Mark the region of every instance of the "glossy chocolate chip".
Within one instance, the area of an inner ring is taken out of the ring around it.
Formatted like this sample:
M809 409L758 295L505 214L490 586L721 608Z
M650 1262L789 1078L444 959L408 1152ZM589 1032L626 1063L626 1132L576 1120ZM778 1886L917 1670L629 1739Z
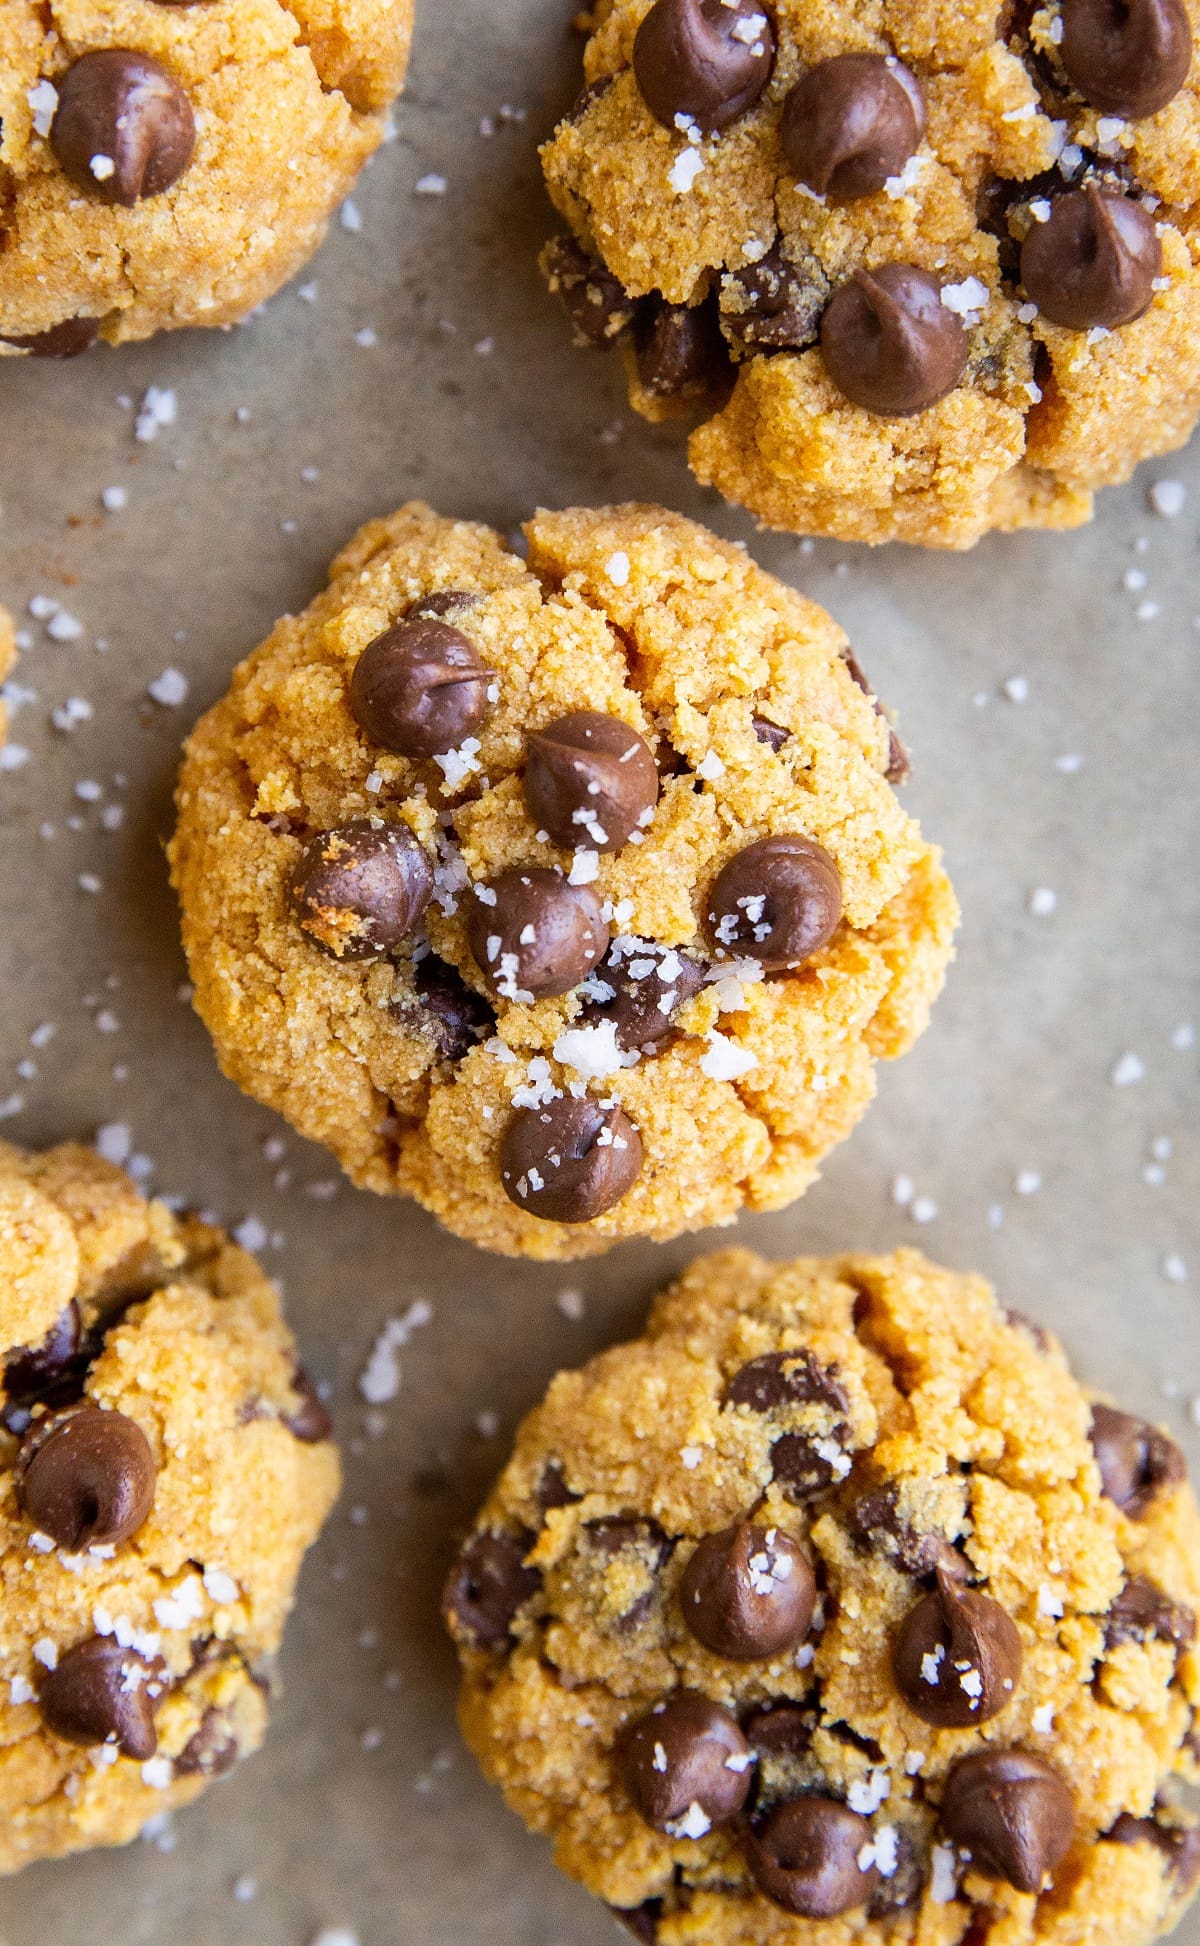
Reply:
M77 185L108 203L128 207L167 191L179 180L192 160L197 132L190 100L174 76L156 60L132 50L117 48L90 52L79 57L56 82L58 103L50 131L50 144L64 173Z
M543 1220L574 1224L590 1222L620 1202L638 1180L645 1156L638 1132L620 1107L603 1107L591 1098L564 1097L539 1108L523 1108L513 1116L500 1147L501 1182L506 1194L517 1207Z
M402 944L425 912L434 887L433 867L428 855L405 825L362 820L319 834L305 846L291 880L291 907L295 918L310 940L338 959L349 960L374 959Z
M1153 300L1155 281L1162 271L1162 251L1153 218L1139 202L1089 186L1054 198L1046 221L1032 223L1021 250L1020 277L1028 295L1045 319L1071 329L1118 328L1142 316Z
M1062 38L1058 51L1067 76L1088 103L1108 115L1139 119L1157 113L1177 95L1186 81L1192 57L1192 29L1184 0L1062 0Z
M726 337L743 350L767 350L803 347L817 342L821 318L830 294L830 282L818 259L814 257L801 263L785 255L778 245L755 262L724 274L719 285L720 320Z
M599 259L589 256L572 237L560 236L547 245L541 256L541 267L551 293L557 297L572 326L576 343L582 348L609 349L634 321L636 304L617 279Z
M893 727L888 721L889 736L888 761L885 776L890 783L897 785L907 781L911 773L911 765L907 750ZM847 645L840 653L848 674L860 690L870 698L878 715L887 723L887 714L871 687L854 651Z
M708 132L725 128L755 105L770 79L775 56L775 35L769 16L757 0L656 0L639 27L633 47L633 71L643 99L655 118L674 132L681 115Z
M332 1417L308 1373L301 1367L297 1367L292 1380L292 1388L298 1396L299 1403L292 1413L284 1418L283 1422L291 1433L303 1443L316 1444L332 1438L334 1429Z
M742 1366L729 1383L724 1400L725 1406L744 1406L763 1414L797 1405L823 1404L843 1415L850 1412L849 1398L837 1375L836 1368L823 1366L807 1346L759 1355Z
M717 309L710 301L691 306L653 301L639 309L635 327L636 370L643 390L653 398L668 399L699 398L711 391L729 376L729 354L721 333Z
M418 1000L415 1010L421 1029L433 1038L438 1058L456 1063L495 1029L495 1013L485 998L466 985L456 968L429 952L414 965L414 979ZM396 1011L402 1015L413 1015L413 1003L396 1003Z
M910 417L933 406L956 388L965 370L968 356L968 337L959 317L942 303L940 283L927 272L907 264L891 263L872 271L860 270L837 290L825 313L821 330L821 349L831 380L850 402L882 416Z
M0 341L27 352L33 357L54 360L67 360L84 354L95 344L99 335L99 319L81 317L67 320L38 333L18 335L0 334Z
M713 1654L739 1661L765 1660L796 1648L809 1632L816 1603L816 1582L811 1563L799 1545L777 1528L744 1522L702 1539L685 1568L680 1587L680 1612L690 1633Z
M18 1452L14 1476L18 1500L31 1524L71 1554L95 1545L124 1543L141 1529L153 1508L157 1468L150 1445L140 1426L123 1413L89 1404L74 1405L32 1424Z
M1109 1841L1123 1845L1150 1844L1162 1854L1181 1893L1189 1893L1200 1877L1200 1831L1194 1827L1161 1824L1153 1817L1139 1818L1123 1812L1106 1835Z
M1074 1798L1058 1772L1045 1760L1017 1749L985 1749L961 1759L950 1772L945 1784L941 1809L941 1825L952 1842L969 1852L976 1871L1006 1881L1024 1893L1037 1893L1069 1850L1074 1832Z
M1170 1641L1179 1649L1190 1646L1196 1636L1196 1617L1191 1609L1173 1600L1146 1575L1134 1575L1129 1578L1104 1618L1104 1637L1106 1649L1128 1642L1144 1643L1154 1638Z
M926 120L924 95L916 76L893 56L850 52L827 59L809 70L787 94L779 134L787 163L800 181L819 195L842 201L855 200L879 192L890 178L899 175L921 142Z
M487 667L471 640L433 610L436 594L415 605L407 616L370 642L357 660L350 680L349 705L356 722L370 741L389 752L411 758L432 758L458 748L481 727L494 706L495 672ZM440 612L455 613L472 599L450 590L454 606Z
M233 1768L241 1754L236 1734L227 1712L215 1706L209 1706L205 1711L199 1726L175 1759L176 1776L202 1775L207 1778L223 1776Z
M611 953L596 970L589 983L588 997L579 1017L580 1025L594 1025L612 1021L618 1046L625 1051L656 1052L676 1035L675 1016L705 985L705 968L689 955L673 950L626 951L622 946L619 960Z
M653 1828L674 1837L698 1838L736 1816L747 1799L752 1781L753 1755L735 1719L728 1711L697 1692L684 1689L623 1733L616 1756L622 1781L639 1815Z
M1104 1404L1093 1407L1090 1435L1101 1477L1103 1493L1131 1519L1141 1519L1159 1493L1180 1483L1187 1477L1183 1452L1167 1434L1142 1419Z
M531 818L559 846L609 852L621 849L635 832L648 824L659 796L659 777L652 753L642 737L620 718L583 709L560 717L529 737L523 791Z
M511 1645L513 1625L522 1608L537 1594L541 1585L540 1571L525 1564L532 1537L485 1529L474 1534L466 1543L448 1577L443 1594L443 1613L448 1629L457 1642L473 1648L501 1651Z
M818 1796L805 1796L777 1805L750 1835L747 1855L754 1879L765 1896L786 1911L807 1918L831 1918L865 1905L880 1881L873 1865L864 1870L859 1861L871 1845L872 1831L868 1821L837 1801Z
M64 1653L42 1683L37 1697L44 1721L55 1734L72 1743L90 1746L112 1743L126 1756L143 1762L154 1755L158 1743L152 1714L167 1685L162 1665L129 1648L122 1648L113 1637L96 1635Z
M778 835L751 843L726 863L710 889L706 914L708 935L718 957L757 959L767 971L781 971L800 965L831 940L841 918L842 888L839 870L830 855L815 841L797 835Z
M893 1672L900 1695L918 1717L937 1728L963 1728L986 1721L1000 1712L1015 1695L1024 1655L1019 1632L1006 1610L992 1598L964 1586L958 1578L939 1567L936 1588L921 1599L900 1624L893 1646Z
M559 871L533 867L506 871L475 891L467 913L468 944L476 963L497 997L523 1003L567 993L580 984L602 959L610 944L610 929L601 915L600 901L589 884L572 885Z
M763 1757L786 1760L800 1758L808 1752L819 1719L815 1711L793 1703L781 1703L765 1707L753 1713L744 1726L745 1734L752 1748Z
M965 1578L966 1564L951 1543L936 1533L918 1532L900 1510L898 1491L894 1483L869 1490L851 1505L848 1516L849 1528L857 1540L891 1561L899 1570L918 1578L932 1577L939 1569L958 1578Z

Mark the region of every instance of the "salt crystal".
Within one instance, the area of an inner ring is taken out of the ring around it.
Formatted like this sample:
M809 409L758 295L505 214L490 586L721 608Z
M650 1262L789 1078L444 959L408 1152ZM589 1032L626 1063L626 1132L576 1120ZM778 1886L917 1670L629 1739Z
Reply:
M173 667L167 667L161 674L147 685L147 692L151 699L163 707L171 708L180 706L187 698L190 687L185 676Z
M1182 481L1171 479L1165 479L1156 482L1150 487L1149 498L1154 511L1164 518L1174 519L1182 512L1187 498L1187 489Z
M705 168L704 158L696 148L690 146L682 150L668 171L668 180L677 195L685 194L693 188L696 180Z
M1146 1071L1144 1061L1135 1053L1128 1051L1120 1056L1110 1071L1111 1084L1118 1087L1126 1087L1140 1082L1145 1076Z

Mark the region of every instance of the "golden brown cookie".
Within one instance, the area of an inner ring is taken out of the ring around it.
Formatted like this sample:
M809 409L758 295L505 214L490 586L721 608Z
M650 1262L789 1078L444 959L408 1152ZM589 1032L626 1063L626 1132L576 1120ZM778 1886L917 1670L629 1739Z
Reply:
M3 1666L0 1670L0 1872L83 1848L127 1842L151 1816L183 1805L262 1742L272 1670L302 1559L336 1496L339 1473L328 1415L298 1365L275 1291L254 1260L214 1229L144 1200L119 1170L74 1144L33 1156L3 1143L0 1152L0 1536Z
M447 1582L444 1610L463 1659L462 1727L486 1773L529 1826L552 1837L559 1865L617 1911L636 1938L662 1946L838 1946L862 1943L1145 1946L1173 1924L1200 1874L1200 1836L1175 1800L1179 1780L1195 1783L1200 1522L1177 1445L1146 1422L1088 1400L1051 1335L999 1305L988 1284L903 1252L776 1264L737 1250L701 1259L656 1302L644 1336L557 1378L530 1417Z
M871 1099L874 1061L903 1053L923 1027L949 958L957 906L938 859L892 791L904 754L829 616L695 524L651 506L537 514L524 560L491 531L414 505L365 528L334 563L330 588L251 656L187 745L171 856L196 999L226 1073L332 1151L362 1187L413 1195L458 1234L499 1252L557 1259L596 1252L627 1236L664 1237L792 1200Z
M0 21L0 354L70 358L102 337L113 344L184 326L232 324L273 293L316 250L330 216L383 136L385 112L405 77L414 0L91 0L8 0Z
M634 408L654 419L699 412L688 450L695 475L775 528L867 541L967 548L989 529L1075 526L1089 517L1094 491L1186 441L1200 407L1200 69L1193 55L1197 0L1054 0L1018 8L977 0L598 0L585 56L586 91L543 151L547 183L571 233L548 246L542 263L583 344L623 348Z

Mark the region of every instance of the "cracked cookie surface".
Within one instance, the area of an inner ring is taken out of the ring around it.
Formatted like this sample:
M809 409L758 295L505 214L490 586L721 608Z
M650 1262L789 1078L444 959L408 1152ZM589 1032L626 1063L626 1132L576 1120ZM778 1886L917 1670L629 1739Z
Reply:
M337 1492L338 1464L327 1415L298 1366L275 1292L255 1261L216 1230L142 1198L122 1172L75 1144L31 1155L0 1144L0 1540L3 1628L0 1638L0 1872L87 1847L125 1843L154 1815L184 1805L263 1740L272 1670L304 1552L315 1538Z
M738 1250L700 1259L656 1301L643 1336L557 1378L529 1418L446 1583L445 1612L464 1664L461 1727L486 1773L529 1826L554 1838L558 1864L616 1910L636 1938L664 1946L840 1946L849 1940L965 1946L1104 1941L1106 1946L1144 1946L1174 1924L1200 1872L1200 1840L1172 1793L1195 1779L1200 1522L1178 1447L1153 1426L1088 1400L1051 1335L999 1306L988 1284L903 1252L775 1264Z
M283 620L188 741L171 859L198 1008L228 1075L332 1151L360 1186L413 1195L458 1234L499 1252L552 1258L594 1253L627 1236L664 1237L797 1197L870 1101L875 1060L901 1055L923 1027L949 958L957 908L939 860L891 789L904 754L830 617L699 526L651 506L538 514L527 526L527 561L489 530L411 506L362 530L333 565L331 585L301 616ZM400 755L380 735L427 754Z
M764 1L602 0L592 11L583 96L542 152L549 192L572 234L548 248L543 264L583 344L623 347L633 406L653 419L699 411L688 453L696 476L774 527L865 541L968 547L990 529L1075 526L1089 516L1094 491L1187 439L1200 405L1200 64L1191 51L1200 23L1194 0L1142 0L1119 9L1091 0L1010 7L991 0ZM904 266L929 283L942 346L934 356L919 302L880 292L881 273ZM720 99L743 80L749 48L761 70L722 121ZM1102 71L1114 36L1119 79ZM894 357L880 387L879 340ZM913 359L935 385L911 384Z
M384 135L386 109L402 84L412 28L413 0L200 0L200 4L167 4L165 0L50 0L9 0L0 19L0 354L69 357L86 350L99 336L114 344L174 327L233 324L278 289L317 249L328 219Z

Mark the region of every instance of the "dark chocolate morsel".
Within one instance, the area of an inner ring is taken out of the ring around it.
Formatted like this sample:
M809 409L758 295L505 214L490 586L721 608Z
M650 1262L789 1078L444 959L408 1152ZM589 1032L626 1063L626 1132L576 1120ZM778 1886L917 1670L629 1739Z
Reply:
M620 1202L633 1186L641 1172L645 1152L637 1130L620 1107L605 1108L591 1098L561 1097L540 1108L521 1108L513 1117L502 1141L500 1159L501 1182L506 1194L517 1207L542 1220L573 1224L590 1222Z
M227 1713L219 1707L210 1705L205 1711L198 1727L174 1761L176 1776L202 1775L207 1778L221 1777L234 1768L240 1753L236 1733Z
M576 343L585 348L609 349L634 321L636 303L599 259L589 256L573 238L562 235L546 245L539 262L551 293L557 297L573 328Z
M1200 1831L1195 1826L1162 1824L1154 1817L1136 1817L1128 1813L1121 1813L1106 1836L1108 1841L1125 1845L1152 1844L1168 1863L1171 1874L1181 1892L1189 1893L1200 1877Z
M965 1578L966 1564L951 1543L936 1533L918 1532L900 1511L898 1488L891 1483L866 1491L849 1509L848 1524L856 1539L891 1561L899 1570L918 1578L932 1577L939 1568L960 1578Z
M361 820L319 834L304 847L291 880L291 906L294 917L311 940L339 960L359 960L379 957L403 943L423 915L434 887L433 868L427 853L404 824Z
M621 1737L617 1755L621 1778L637 1812L649 1826L674 1837L698 1838L736 1816L747 1799L752 1781L753 1755L733 1715L696 1691L682 1690L628 1728Z
M1103 1493L1131 1519L1141 1519L1157 1495L1185 1480L1186 1468L1182 1451L1168 1435L1148 1422L1103 1403L1093 1408L1090 1435L1101 1477Z
M633 70L641 95L655 118L672 131L682 116L707 132L723 129L748 111L758 100L770 79L775 56L775 36L770 18L759 0L656 0L638 27L633 49Z
M878 715L888 724L889 734L888 761L885 775L888 782L897 785L906 782L911 773L911 765L908 752L895 729L888 720L887 713L869 683L854 651L848 646L841 651L841 659L855 684L871 700Z
M684 1570L679 1593L681 1615L691 1635L713 1654L739 1661L765 1660L797 1648L809 1631L816 1603L816 1582L811 1563L801 1547L781 1530L746 1521L702 1539Z
M458 1643L474 1648L496 1651L510 1646L512 1626L522 1608L537 1594L541 1585L541 1572L525 1564L532 1538L484 1528L470 1537L450 1572L443 1593L443 1613L448 1630Z
M790 740L791 732L783 727L757 715L752 718L752 724L757 740L767 746L776 754Z
M893 1671L900 1694L918 1717L940 1729L971 1727L998 1714L1015 1695L1024 1659L1019 1631L1006 1610L990 1597L964 1586L959 1578L938 1567L937 1588L922 1598L903 1620L893 1643Z
M952 1842L969 1853L976 1871L1008 1882L1021 1892L1036 1894L1067 1853L1074 1834L1075 1809L1072 1794L1058 1772L1041 1758L1017 1749L987 1748L959 1760L950 1771L943 1790L941 1824Z
M78 1553L92 1546L125 1543L141 1529L153 1508L157 1468L151 1447L140 1425L123 1413L87 1403L69 1407L33 1423L21 1443L14 1476L18 1499L30 1523L69 1553Z
M800 965L831 940L841 918L842 892L840 872L827 851L813 840L798 835L782 834L756 841L733 856L721 870L711 888L707 902L707 930L718 957L757 959L767 971L780 971Z
M467 912L467 935L471 953L494 994L508 1001L528 1003L541 998L559 996L576 988L601 961L610 944L610 930L602 916L600 900L589 884L573 884L557 870L531 867L507 870L487 884L475 887Z
M151 1758L158 1746L153 1711L168 1685L162 1663L150 1660L131 1648L122 1648L113 1637L96 1635L61 1654L55 1667L42 1681L37 1698L47 1728L67 1741L88 1746L114 1743L122 1755L141 1761Z
M490 693L497 679L469 638L433 611L440 597L435 593L414 604L408 615L370 642L356 661L350 682L349 705L356 722L372 743L390 752L414 759L435 757L456 749L483 724L494 706ZM450 590L451 614L469 603L472 597Z
M1104 1618L1104 1637L1106 1649L1127 1642L1146 1642L1154 1638L1170 1641L1178 1650L1190 1646L1196 1637L1196 1616L1190 1608L1174 1601L1149 1577L1138 1574L1129 1577Z
M1027 294L1044 317L1061 326L1078 330L1122 327L1142 316L1152 303L1155 281L1162 272L1162 249L1153 218L1141 203L1091 185L1058 196L1051 201L1047 220L1033 223L1021 248L1020 275Z
M759 1355L741 1367L728 1385L723 1402L726 1406L744 1406L762 1414L796 1405L824 1404L842 1414L850 1412L849 1398L837 1375L836 1367L823 1367L807 1346Z
M830 294L830 280L816 257L801 262L787 256L778 245L756 261L724 273L719 282L720 321L725 336L739 349L750 352L803 347L816 343L821 319Z
M659 777L652 753L641 736L620 718L582 709L555 720L529 737L523 790L530 815L556 845L572 848L586 847L605 852L620 850L648 822L659 796Z
M870 272L860 269L835 292L822 321L821 348L830 379L850 402L882 416L909 417L932 407L956 388L965 370L968 356L968 338L960 318L943 303L939 281L923 269L901 263L889 263Z
M925 128L925 101L918 79L894 57L865 53L847 53L825 60L809 70L790 91L784 105L779 135L787 163L796 176L818 195L853 201L880 191L888 180L900 174L920 143Z
M754 1712L744 1725L744 1732L752 1748L763 1757L790 1759L807 1754L818 1719L815 1711L793 1703L782 1703L764 1707Z
M1062 0L1062 38L1058 52L1068 78L1087 102L1105 114L1140 119L1157 113L1180 92L1188 76L1192 53L1192 29L1185 0Z
M73 183L108 203L128 207L169 190L187 170L195 149L196 129L192 105L176 78L155 59L130 49L112 48L84 53L54 82L59 96L49 141L60 166Z
M76 317L33 334L0 334L0 341L27 352L33 357L54 360L66 360L82 355L92 348L99 336L100 320L88 317Z
M3 1385L8 1405L26 1406L53 1395L56 1387L69 1377L81 1351L83 1333L80 1310L73 1299L59 1315L43 1340L36 1346L19 1348L9 1353L3 1366Z
M866 1904L880 1882L875 1865L861 1866L860 1857L869 1851L873 1831L867 1820L836 1800L818 1796L803 1796L777 1805L751 1833L748 1844L748 1858L752 1874L761 1892L785 1911L807 1918L832 1918Z
M644 1946L655 1946L658 1939L658 1925L662 1908L661 1901L653 1899L636 1908L607 1907L611 1914L623 1928Z
M607 996L590 995L579 1016L582 1026L612 1021L618 1046L625 1051L656 1051L676 1034L675 1019L682 1007L700 992L705 982L705 968L689 955L678 951L622 952L619 962L611 954L596 970L592 981L610 990Z
M293 1375L292 1385L299 1398L299 1403L294 1411L282 1421L301 1443L320 1443L333 1437L333 1419L310 1376L303 1368L298 1366Z
M656 1521L628 1516L610 1516L586 1524L583 1532L582 1547L603 1562L623 1561L622 1575L618 1578L624 1593L629 1588L628 1569L640 1570L641 1589L621 1611L619 1621L622 1630L628 1631L640 1625L648 1616L654 1604L658 1573L671 1555L673 1543ZM606 1586L606 1601L610 1591Z
M415 1014L420 1027L433 1039L439 1060L458 1062L476 1045L494 1031L496 1014L487 1000L468 986L454 967L430 952L416 962L413 970L418 1003L394 1002L394 1009L401 1017Z
M692 306L653 300L640 307L635 324L636 367L641 386L650 397L666 399L701 398L729 376L729 355L721 333L716 306L708 301Z

